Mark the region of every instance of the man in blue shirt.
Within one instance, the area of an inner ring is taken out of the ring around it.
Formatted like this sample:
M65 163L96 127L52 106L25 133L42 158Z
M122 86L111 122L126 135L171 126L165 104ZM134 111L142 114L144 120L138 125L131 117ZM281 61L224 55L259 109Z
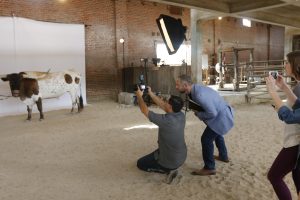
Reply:
M176 81L176 88L179 92L189 94L191 99L202 107L203 111L194 111L196 116L207 125L207 126L202 135L201 139L203 160L204 160L204 166L202 169L193 171L192 174L195 175L212 175L216 174L215 165L215 159L225 162L229 162L225 141L223 136L232 128L234 124L233 117L233 110L224 100L217 92L210 88L203 85L197 84L193 84L190 77L186 75L180 75ZM219 151L219 155L214 157L214 140Z

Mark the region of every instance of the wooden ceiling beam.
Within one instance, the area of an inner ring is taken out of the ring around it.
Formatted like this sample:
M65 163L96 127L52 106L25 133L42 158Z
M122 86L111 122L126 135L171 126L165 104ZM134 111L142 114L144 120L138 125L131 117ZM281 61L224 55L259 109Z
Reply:
M203 18L211 18L214 16L229 16L243 18L248 18L256 21L290 27L300 28L300 21L298 11L299 6L298 5L299 1L293 0L251 0L243 1L243 4L239 1L234 1L231 3L226 2L222 0L181 0L146 0L152 2L156 2L164 4L186 7L196 9L200 11L207 11L213 14L209 14L203 15ZM277 12L280 10L287 10L284 12ZM292 13L287 13L292 10ZM289 17L294 16L296 17Z
M296 28L300 28L300 20L295 18L285 18L274 13L270 13L261 11L255 11L257 12L242 13L235 16L239 17L252 19L255 21L261 21L261 22L273 24L283 26L287 26Z
M274 8L285 6L290 4L289 3L278 0L253 0L248 3L243 2L233 3L235 4L230 4L230 13L235 13L248 12L264 10Z
M230 11L229 6L227 3L215 1L213 0L148 0L154 2L155 2L172 5L184 7L187 7L200 10L206 10L216 12L229 13Z

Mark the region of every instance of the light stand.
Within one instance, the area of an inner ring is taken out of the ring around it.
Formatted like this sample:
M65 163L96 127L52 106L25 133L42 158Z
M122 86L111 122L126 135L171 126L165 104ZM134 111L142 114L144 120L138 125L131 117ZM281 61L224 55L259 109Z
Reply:
M125 68L125 42L124 38L122 38L118 41L122 44L123 57L121 58L123 58L122 62L122 66L123 70L122 69L123 73L123 78L122 76L123 80L122 83L123 81L123 91L124 91L126 90L125 85L125 70L124 72Z
M143 98L147 106L150 106L151 104L151 99L149 95L148 94L148 88L147 90L148 82L148 75L147 70L148 58L141 58L140 61L143 62L144 66L144 83L146 88L145 89L143 94Z
M145 79L145 83L147 86L148 81L147 68L148 58L142 58L140 59L142 63L143 61L144 67L144 73Z
M124 44L125 46L125 42L124 38L121 38L120 41L121 45L122 43L123 57L123 69L125 66L125 49Z

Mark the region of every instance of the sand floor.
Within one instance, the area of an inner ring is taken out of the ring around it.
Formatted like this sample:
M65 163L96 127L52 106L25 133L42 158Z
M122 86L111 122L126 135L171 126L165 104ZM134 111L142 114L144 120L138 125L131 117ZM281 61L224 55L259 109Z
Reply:
M40 122L37 114L33 114L33 120L27 123L25 109L23 115L0 117L0 200L7 200L139 200L143 199L156 200L183 200L188 199L207 200L267 200L276 199L275 194L266 176L269 168L282 146L283 123L279 121L276 114L270 104L248 105L234 105L235 111L235 126L225 138L231 162L227 163L217 162L217 175L207 177L191 176L190 171L203 166L201 151L200 138L202 132L205 127L191 112L187 113L187 120L185 136L188 148L188 158L180 170L182 177L170 185L164 183L165 175L143 172L136 169L136 160L140 157L153 151L157 146L157 128L146 119L135 106L123 106L113 102L102 102L87 106L81 114L70 114L68 110L53 111L45 113L45 120ZM296 200L296 193L292 183L291 175L289 174L286 179ZM151 106L151 110L159 112L158 108Z

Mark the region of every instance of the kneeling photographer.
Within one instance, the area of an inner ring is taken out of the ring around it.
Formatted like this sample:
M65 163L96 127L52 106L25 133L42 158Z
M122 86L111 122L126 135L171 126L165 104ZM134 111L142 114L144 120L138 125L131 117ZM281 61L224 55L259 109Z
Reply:
M144 101L142 97L143 93L138 86L136 93L139 107L141 111L148 119L159 127L158 132L158 149L151 153L141 158L137 162L137 167L141 170L149 172L153 172L169 174L172 173L170 179L166 181L170 183L177 174L177 169L183 164L186 159L187 155L187 150L185 141L184 137L185 119L185 115L181 110L183 106L183 101L180 97L172 95L167 103L155 95L152 91L150 87L148 87L148 93L151 98L155 104L157 104L160 108L166 112L166 114L158 114L154 112L149 110Z

